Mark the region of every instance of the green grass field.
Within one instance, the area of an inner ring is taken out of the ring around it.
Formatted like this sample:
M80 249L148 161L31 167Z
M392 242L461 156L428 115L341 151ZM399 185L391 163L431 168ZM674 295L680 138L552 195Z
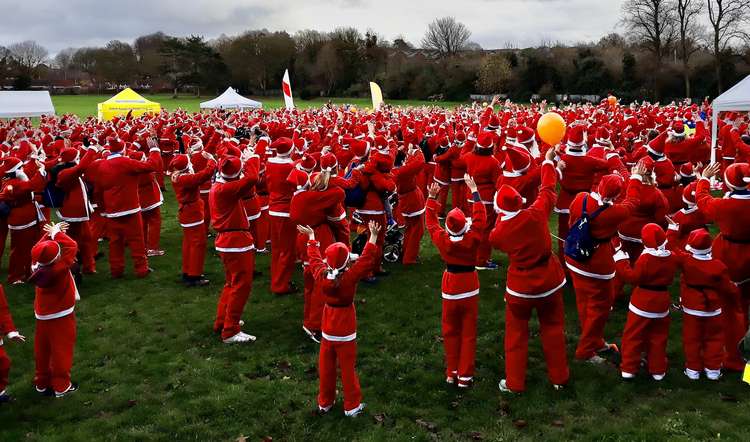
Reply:
M316 362L317 348L301 331L302 296L274 298L268 288L268 256L259 257L256 267L265 274L256 279L244 316L247 331L259 336L255 345L226 346L211 332L212 319L223 277L220 261L210 250L206 266L210 287L188 290L178 284L181 232L177 223L174 195L170 188L163 211L163 245L168 255L150 260L156 271L147 280L109 280L106 259L98 262L99 274L84 280L77 312L79 331L73 375L82 389L62 401L38 397L33 388L33 288L5 287L17 327L30 338L25 345L5 344L13 361L10 390L16 400L0 407L0 441L168 440L231 441L239 439L304 441L457 440L749 440L749 388L733 373L716 383L690 381L682 375L681 322L678 314L673 315L669 346L670 370L666 379L659 384L642 377L631 383L621 382L616 367L571 362L571 384L559 393L547 383L537 324L533 321L529 357L528 391L521 396L502 396L496 386L503 373L503 306L504 270L481 273L476 386L466 392L445 386L443 378L443 352L440 340L440 258L425 237L421 265L408 270L396 265L388 267L393 273L375 286L361 285L357 298L359 359L358 370L368 408L365 414L355 419L344 419L340 400L327 417L313 415L317 385ZM565 291L568 354L572 357L578 333L573 293ZM619 343L627 303L619 302L605 333ZM82 97L69 106L83 107ZM301 272L294 278L301 284Z
M97 114L97 104L112 97L108 95L53 95L52 100L58 115L72 113L83 117ZM182 109L195 112L199 111L199 103L215 98L211 96L203 96L199 98L192 96L181 96L175 99L170 95L152 95L144 94L144 98L160 103L164 109L171 110ZM451 107L460 103L454 102L437 102L406 100L388 100L389 104L405 106L410 105L436 105L446 107ZM339 104L351 104L361 109L372 107L372 100L364 98L332 98L331 102ZM279 97L251 97L262 102L265 109L276 109L284 106L283 98ZM295 106L301 108L320 107L329 101L328 97L314 100L305 100L295 99Z

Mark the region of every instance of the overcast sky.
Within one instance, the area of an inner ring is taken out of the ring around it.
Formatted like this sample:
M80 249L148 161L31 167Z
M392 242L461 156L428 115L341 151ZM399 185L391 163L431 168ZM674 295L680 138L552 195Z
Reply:
M223 34L232 35L250 29L286 30L292 33L302 29L331 30L339 26L354 26L363 32L370 27L389 40L401 35L414 44L419 45L427 24L435 18L450 15L467 25L472 32L472 40L487 48L501 48L509 44L520 47L534 45L543 40L570 42L595 40L614 30L619 20L621 0L339 0L132 0L118 1L96 0L0 0L0 45L8 45L14 42L29 39L37 40L53 54L63 48L100 45L114 39L132 42L138 36L158 31L179 36L199 33L209 39Z

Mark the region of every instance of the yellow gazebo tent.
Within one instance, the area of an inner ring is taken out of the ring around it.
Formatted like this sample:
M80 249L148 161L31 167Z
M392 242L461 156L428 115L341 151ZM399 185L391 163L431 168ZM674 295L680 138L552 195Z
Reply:
M161 107L159 103L153 102L144 98L130 88L126 88L108 100L98 104L98 119L101 121L108 121L117 116L124 116L132 110L133 117L148 113L157 113L161 111Z

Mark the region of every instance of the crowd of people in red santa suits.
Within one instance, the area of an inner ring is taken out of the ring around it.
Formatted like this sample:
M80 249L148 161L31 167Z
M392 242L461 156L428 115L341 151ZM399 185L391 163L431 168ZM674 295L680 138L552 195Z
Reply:
M446 382L467 388L473 383L479 288L478 270L497 269L494 249L508 257L505 294L505 376L499 389L512 392L524 391L529 336L528 323L534 309L540 319L542 344L550 383L561 389L569 380L564 330L563 288L569 284L575 296L580 334L574 358L600 364L620 353L622 377L635 377L645 354L649 374L659 381L667 373L666 345L672 309L682 311L686 376L717 379L723 370L738 370L745 366L736 346L747 329L750 298L750 145L747 114L721 114L717 162L711 165L711 146L705 120L712 114L708 103L574 105L548 109L545 103L522 106L495 100L491 104L453 108L384 108L371 114L333 105L311 110L191 113L181 111L101 122L72 116L43 117L35 128L26 118L0 123L2 186L0 193L0 245L10 235L8 284L37 284L37 390L63 395L77 387L69 380L75 336L75 279L97 271L95 259L101 239L109 240L109 272L113 279L124 277L126 247L130 251L136 277L148 277L150 257L164 255L159 245L165 191L174 191L182 234L182 281L189 287L209 284L203 271L210 235L226 272L212 329L227 343L253 342L256 338L242 331L242 316L256 275L255 254L270 253L270 291L278 297L299 291L291 280L299 263L304 274L302 330L321 346L319 408L328 412L333 402L337 361L345 372L344 404L348 416L361 412L361 393L354 369L356 329L352 300L359 280L370 282L386 275L380 260L388 229L403 229L401 260L406 271L419 272L420 241L426 229L446 265L442 287ZM632 286L621 347L605 340L604 329L615 301L626 295L625 286ZM557 146L546 145L535 131L538 119L550 109L559 113L568 124L564 140ZM564 254L563 241L584 217L596 247L586 259ZM0 329L12 339L23 340L13 327L4 297L0 296ZM371 236L359 259L350 254L352 233ZM5 389L10 362L0 345L0 392ZM668 289L680 273L680 300L671 299ZM712 178L720 178L725 196L713 197ZM66 299L47 303L51 289L66 292ZM557 231L550 232L551 213L557 212ZM707 229L712 222L720 231L714 240Z

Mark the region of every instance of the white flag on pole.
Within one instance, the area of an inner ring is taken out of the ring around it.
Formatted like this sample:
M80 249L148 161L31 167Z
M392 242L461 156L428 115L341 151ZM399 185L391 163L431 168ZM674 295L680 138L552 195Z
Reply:
M286 109L289 110L294 109L294 105L291 88L289 76L288 69L284 73L282 84L282 88L284 96L284 100Z

